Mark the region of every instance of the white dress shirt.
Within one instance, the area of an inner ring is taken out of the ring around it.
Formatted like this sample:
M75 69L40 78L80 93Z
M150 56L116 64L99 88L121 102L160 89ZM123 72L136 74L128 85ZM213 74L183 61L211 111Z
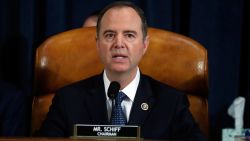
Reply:
M135 96L139 83L140 77L140 73L139 68L137 68L137 72L135 78L123 89L119 91L121 91L126 94L128 98L123 100L121 104L122 108L127 120L128 123L129 119L129 118L131 110L134 100ZM103 77L105 89L106 96L106 100L108 115L108 119L110 119L112 110L112 101L108 96L107 92L110 84L111 83L109 79L107 77L106 72L104 69Z

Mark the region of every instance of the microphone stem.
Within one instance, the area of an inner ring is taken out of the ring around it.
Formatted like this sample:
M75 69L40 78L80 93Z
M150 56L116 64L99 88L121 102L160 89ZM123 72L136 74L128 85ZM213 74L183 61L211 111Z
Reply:
M112 115L115 104L115 99L112 99L112 105L111 112L111 116L109 117L113 116ZM110 117L110 122L111 123L112 122L111 119Z
M113 98L112 101L112 110L113 112L113 108L115 104L115 100Z

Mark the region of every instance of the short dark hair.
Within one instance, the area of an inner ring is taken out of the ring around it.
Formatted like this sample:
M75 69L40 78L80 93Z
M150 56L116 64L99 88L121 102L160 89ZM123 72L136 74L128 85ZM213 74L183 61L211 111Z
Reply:
M97 31L96 29L97 39L99 36L100 28L101 24L101 20L102 20L104 14L110 9L116 7L129 7L135 10L139 16L141 20L141 26L143 35L143 39L145 39L147 35L147 27L148 29L146 18L145 18L143 10L131 2L127 1L118 1L114 2L106 6L99 14L97 22L97 27L96 25Z

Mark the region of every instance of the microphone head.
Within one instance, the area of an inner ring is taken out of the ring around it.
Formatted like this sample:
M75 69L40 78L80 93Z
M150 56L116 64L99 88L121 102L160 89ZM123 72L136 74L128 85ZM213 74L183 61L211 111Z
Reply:
M112 81L109 86L108 91L108 97L113 100L113 98L114 100L117 95L120 89L120 84L118 82L114 81Z

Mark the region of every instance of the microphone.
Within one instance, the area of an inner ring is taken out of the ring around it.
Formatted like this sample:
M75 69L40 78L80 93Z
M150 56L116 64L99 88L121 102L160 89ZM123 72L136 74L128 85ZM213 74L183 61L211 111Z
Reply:
M109 86L108 91L108 96L112 101L113 104L113 101L116 97L120 89L120 84L118 82L114 81L112 81Z
M112 114L114 106L114 101L116 97L117 96L120 89L120 84L116 81L112 81L109 86L108 91L108 96L112 101L112 107L111 114ZM111 120L110 121L111 123Z

